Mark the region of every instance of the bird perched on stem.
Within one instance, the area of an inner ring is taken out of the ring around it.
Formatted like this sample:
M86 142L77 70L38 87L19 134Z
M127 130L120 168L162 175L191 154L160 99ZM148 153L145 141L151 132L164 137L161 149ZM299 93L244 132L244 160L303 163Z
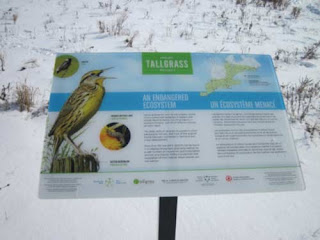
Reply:
M116 79L112 77L108 77L100 76L103 72L108 70L112 68L106 68L106 69L90 71L83 75L79 85L64 104L51 130L48 135L49 137L53 135L54 137L54 159L58 152L60 146L64 140L73 146L77 154L83 155L83 153L80 148L80 147L75 144L71 138L71 136L82 128L95 114L98 110L102 102L105 93L105 89L103 83L105 79Z
M71 64L72 60L71 58L67 58L64 62L60 64L60 65L56 70L56 74L58 74L63 71L65 71L65 73L66 73Z

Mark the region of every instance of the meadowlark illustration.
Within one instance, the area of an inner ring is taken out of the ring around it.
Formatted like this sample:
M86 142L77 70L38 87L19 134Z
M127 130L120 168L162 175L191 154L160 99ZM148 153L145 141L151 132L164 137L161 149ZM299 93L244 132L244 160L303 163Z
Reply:
M79 86L74 91L65 103L62 108L48 136L54 136L54 159L58 152L60 146L64 140L73 146L75 150L78 155L84 155L80 147L75 144L71 138L71 136L85 126L88 121L95 115L99 108L102 102L105 93L105 89L103 83L105 79L116 79L112 77L99 76L104 72L112 68L106 68L106 69L90 71L83 75L80 82Z

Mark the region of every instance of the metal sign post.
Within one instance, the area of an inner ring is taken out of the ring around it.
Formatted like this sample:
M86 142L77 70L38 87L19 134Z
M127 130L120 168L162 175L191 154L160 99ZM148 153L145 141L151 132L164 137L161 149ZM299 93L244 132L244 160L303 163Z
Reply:
M160 197L159 200L159 230L158 239L161 240L175 240L176 224L177 205L177 201L178 197Z

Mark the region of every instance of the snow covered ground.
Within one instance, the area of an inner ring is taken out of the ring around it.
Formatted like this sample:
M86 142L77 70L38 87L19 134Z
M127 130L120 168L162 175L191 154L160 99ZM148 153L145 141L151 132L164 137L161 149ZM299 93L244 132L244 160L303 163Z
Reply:
M320 5L318 1L293 1L289 7L282 11L250 4L241 7L230 0L221 1L179 0L156 1L148 0L99 1L53 0L0 0L0 53L5 56L5 71L0 71L0 86L12 83L10 101L14 101L14 84L26 81L28 85L37 88L36 103L32 110L34 112L46 105L50 92L52 71L56 52L103 52L158 51L211 52L269 54L274 57L276 52L281 49L288 52L285 60L283 55L275 63L280 84L298 83L301 78L307 76L315 81L320 81L320 59L300 60L305 48L320 40ZM46 115L21 112L12 103L10 110L0 110L0 189L0 239L157 239L158 209L158 198L99 199L65 200L39 200L37 195ZM320 151L318 134L312 140L303 123L292 123L292 128L306 183L306 191L300 192L218 195L208 196L179 197L176 239L250 239L303 240L320 239ZM290 15L294 6L301 7L301 14L296 20ZM314 114L308 118L314 122L318 121L320 115ZM130 40L134 36L132 47L127 47L126 39Z

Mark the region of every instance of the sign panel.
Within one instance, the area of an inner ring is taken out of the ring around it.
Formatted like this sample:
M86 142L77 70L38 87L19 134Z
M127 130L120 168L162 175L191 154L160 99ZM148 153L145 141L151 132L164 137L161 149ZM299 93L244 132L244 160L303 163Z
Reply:
M139 196L171 196L205 194L254 192L303 190L305 187L296 151L287 119L284 104L271 57L266 55L213 54L206 53L79 53L75 54L58 54L55 64L40 178L40 198L130 197Z

